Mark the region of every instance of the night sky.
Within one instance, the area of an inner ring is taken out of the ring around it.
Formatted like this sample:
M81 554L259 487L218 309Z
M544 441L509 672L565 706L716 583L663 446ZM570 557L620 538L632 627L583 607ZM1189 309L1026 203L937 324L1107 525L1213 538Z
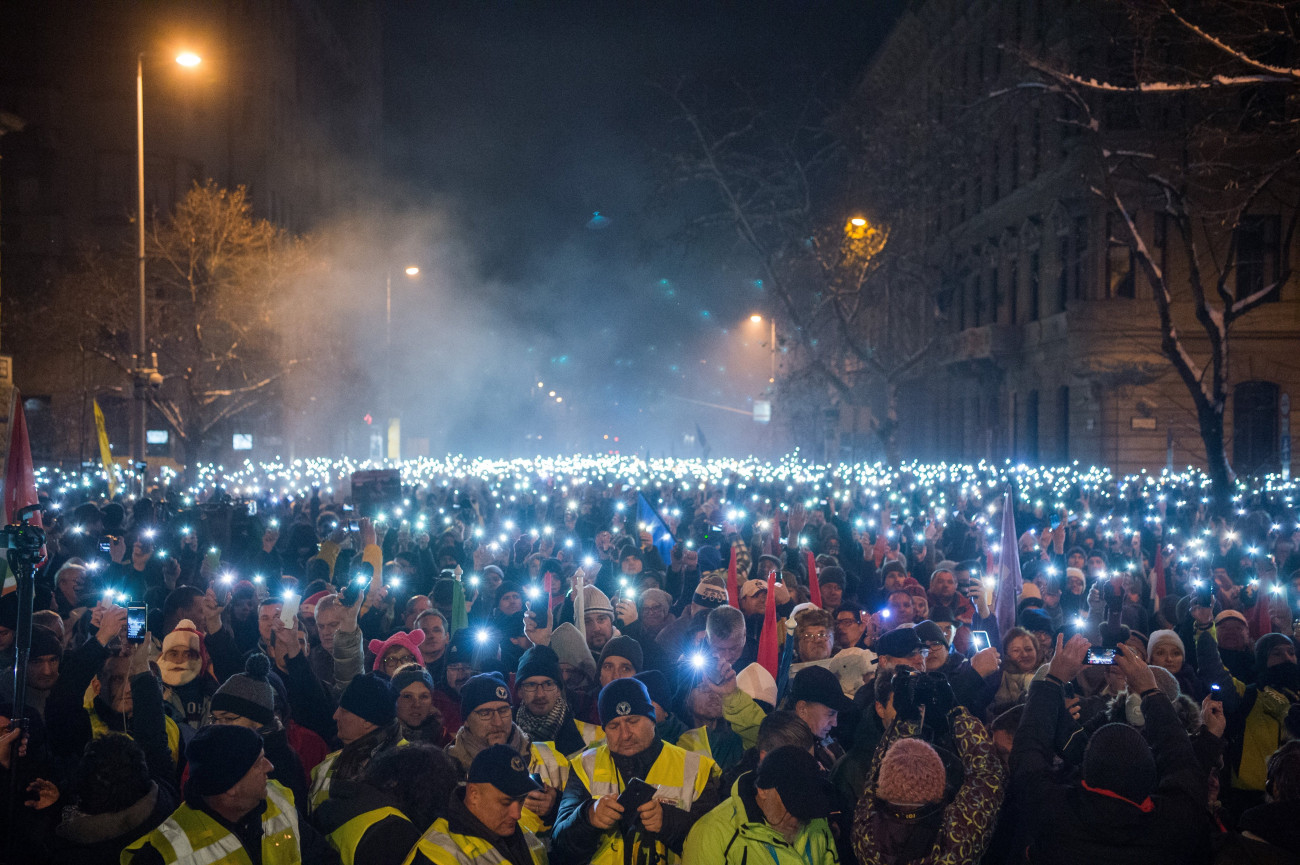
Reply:
M681 397L745 409L766 383L768 355L749 313L767 308L753 265L739 254L729 231L682 240L681 226L711 205L666 189L665 155L678 145L674 110L661 88L683 79L690 95L721 105L733 95L735 83L773 98L804 91L812 80L828 81L841 92L857 78L893 18L897 2L709 3L481 2L389 3L385 21L385 161L398 207L436 210L452 224L475 279L438 289L482 306L489 333L477 333L467 352L512 355L519 380L500 383L509 406L539 381L567 397L567 419L553 414L532 419L544 442L531 450L550 451L558 429L577 426L592 433L618 435L623 448L692 454L680 439L698 423L714 445L731 452L762 448L761 432L749 418L683 401ZM497 410L460 411L460 426L446 434L453 449L497 423ZM593 446L561 433L561 444ZM530 450L505 441L509 451Z

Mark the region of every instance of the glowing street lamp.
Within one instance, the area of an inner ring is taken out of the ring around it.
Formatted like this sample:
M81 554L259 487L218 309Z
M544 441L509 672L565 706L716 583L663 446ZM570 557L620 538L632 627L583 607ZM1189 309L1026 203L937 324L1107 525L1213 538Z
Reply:
M774 385L777 365L775 317L769 317L770 330L769 337L769 344L771 363L771 369L770 373L769 384ZM755 313L750 315L749 319L751 323L761 325L763 321L763 317L760 313Z
M133 462L144 463L146 450L147 405L146 390L157 369L147 366L147 354L146 314L147 310L146 279L144 141L143 60L145 54L141 51L137 56L137 216L138 294L137 352L133 370L133 398L135 413L132 446ZM183 67L194 68L202 62L200 56L189 50L176 55L175 61Z

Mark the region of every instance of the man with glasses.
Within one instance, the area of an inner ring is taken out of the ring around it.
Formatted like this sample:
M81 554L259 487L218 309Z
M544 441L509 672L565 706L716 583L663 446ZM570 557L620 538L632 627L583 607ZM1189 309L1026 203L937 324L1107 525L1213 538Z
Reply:
M916 625L913 631L922 642L927 652L924 668L925 672L941 672L947 676L959 704L970 708L974 706L984 682L984 677L996 671L1000 663L1000 658L996 649L990 647L978 652L969 660L952 650L943 630L937 623L927 620Z
M795 638L798 661L803 662L824 660L832 656L834 631L834 626L830 613L819 608L809 607L799 612L796 616Z
M514 721L534 743L549 743L559 754L573 756L603 737L603 730L599 726L576 719L563 688L563 679L558 656L549 646L534 646L522 655L516 671L517 690L520 700Z
M567 778L567 760L561 765L562 756L544 742L535 749L530 746L529 737L513 722L509 688L499 673L485 673L471 677L461 690L461 713L463 722L447 752L467 773L478 755L492 746L505 745L529 764L536 762L538 768L530 770L542 776L544 785L541 790L530 793L523 804L529 815L524 825L537 831L551 824L559 792Z
M878 656L877 677L892 675L898 665L903 664L918 670L924 670L930 651L918 636L915 627L908 626L891 630L880 636L873 647Z
M842 604L835 610L834 631L834 648L836 652L846 648L866 648L865 636L867 628L863 608L854 602L847 602Z

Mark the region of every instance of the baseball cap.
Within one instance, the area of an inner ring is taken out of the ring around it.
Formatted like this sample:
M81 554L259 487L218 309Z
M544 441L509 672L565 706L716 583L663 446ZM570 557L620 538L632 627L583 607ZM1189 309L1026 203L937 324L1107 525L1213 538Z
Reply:
M839 712L847 711L853 708L853 702L844 695L837 676L823 667L811 666L799 671L793 679L790 692L792 705L800 700L819 703Z
M507 745L494 745L485 749L475 756L469 768L468 783L488 783L509 797L519 799L533 792L539 792L542 788L528 775L529 761Z

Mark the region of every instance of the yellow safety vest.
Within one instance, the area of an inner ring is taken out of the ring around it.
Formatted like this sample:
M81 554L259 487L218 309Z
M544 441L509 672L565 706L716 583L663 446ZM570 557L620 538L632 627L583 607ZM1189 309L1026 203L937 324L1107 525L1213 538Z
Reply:
M708 727L701 726L683 733L676 742L677 746L686 750L695 752L712 759L711 746L708 736ZM721 778L721 770L715 760L712 772L716 777Z
M605 740L605 732L603 727L576 719L574 719L575 726L588 747L592 747ZM575 752L575 754L567 755L571 758L581 752Z
M440 817L421 838L406 859L403 865L413 865L417 854L421 854L436 865L501 865L507 861L498 850L482 838L450 832L448 821ZM547 865L548 860L546 850L533 833L524 828L521 823L517 830L523 833L534 865Z
M540 777L543 784L562 792L569 776L570 766L569 759L555 751L554 742L533 742L530 746L530 758L529 773ZM544 815L537 815L525 807L521 814L520 825L536 835L550 830L551 826L545 822Z
M308 793L308 814L313 813L325 801L329 798L329 790L335 764L341 753L341 749L328 754L311 772L311 782Z
M126 848L120 856L120 865L131 865L134 855L147 844L153 847L168 865L249 865L253 862L237 837L209 815L182 803L170 817L155 829ZM262 834L261 865L298 865L302 862L298 817L291 792L272 779L267 785L266 808L262 816Z
M311 781L308 793L308 814L313 813L323 802L329 798L329 790L336 763L342 749L327 755L311 772ZM405 747L411 743L403 737L395 743L393 747Z
M88 687L83 705L89 717L93 739L97 739L115 731L111 730L99 715L94 706L94 694ZM172 757L174 765L179 765L180 749L180 732L178 726L170 716L164 715L165 729L168 747ZM130 739L130 733L121 733L127 735Z
M354 865L358 848L368 830L373 826L390 816L395 816L410 822L408 818L400 810L390 807L384 807L365 812L351 819L327 835L325 840L340 853L342 865Z
M688 812L707 787L716 764L710 757L664 742L660 754L643 780L657 788L654 799ZM594 799L607 795L620 795L626 779L620 777L607 744L586 751L570 765ZM623 835L616 829L606 830L591 862L620 865L624 862ZM657 840L656 846L659 856L671 863L679 861L678 857ZM633 848L631 861L637 861L639 851Z

